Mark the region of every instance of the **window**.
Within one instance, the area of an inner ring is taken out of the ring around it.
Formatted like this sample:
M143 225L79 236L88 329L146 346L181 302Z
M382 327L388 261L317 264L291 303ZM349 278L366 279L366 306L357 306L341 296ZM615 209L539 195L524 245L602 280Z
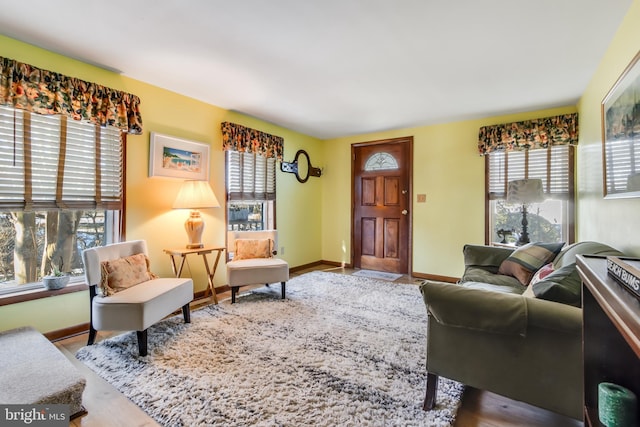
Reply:
M398 164L394 156L388 153L380 152L372 155L366 162L364 168L365 171L383 170L394 170L399 168Z
M123 152L124 134L118 129L68 119L59 115L39 115L8 107L0 107L0 294L40 287L41 278L56 269L69 274L80 281L84 278L80 252L86 248L119 241L123 186Z
M527 207L528 231L531 241L558 242L574 242L573 198L574 192L573 167L573 145L560 145L548 148L520 151L494 151L486 155L488 216L487 232L488 242L512 243L517 241L522 228L522 205L506 204L507 183L512 180L533 178L542 179L546 198L545 202L532 204Z
M228 150L226 154L227 188L227 222L228 230L262 230L275 228L276 169L276 159L253 153Z

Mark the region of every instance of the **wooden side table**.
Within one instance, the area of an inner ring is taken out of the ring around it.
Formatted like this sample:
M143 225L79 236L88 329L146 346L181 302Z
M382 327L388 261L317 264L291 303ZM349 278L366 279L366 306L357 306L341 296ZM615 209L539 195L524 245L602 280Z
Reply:
M212 295L214 303L218 303L213 281L222 252L226 249L223 247L202 247L204 248L189 249L185 248L171 249L164 249L164 252L170 256L172 269L176 277L180 277L182 272L187 255L192 254L201 255L206 269L208 284L208 291L210 291ZM216 252L215 259L212 270L206 256L213 253ZM180 257L180 262L178 266L176 262L176 257ZM205 293L205 297L207 297L208 293Z

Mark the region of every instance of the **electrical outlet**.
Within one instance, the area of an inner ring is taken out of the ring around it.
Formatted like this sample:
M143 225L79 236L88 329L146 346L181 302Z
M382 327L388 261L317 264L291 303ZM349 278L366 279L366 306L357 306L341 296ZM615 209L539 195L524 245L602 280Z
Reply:
M284 255L285 251L285 249L283 245L280 249L280 255Z
M417 197L417 202L420 203L425 203L426 201L426 194L418 194Z

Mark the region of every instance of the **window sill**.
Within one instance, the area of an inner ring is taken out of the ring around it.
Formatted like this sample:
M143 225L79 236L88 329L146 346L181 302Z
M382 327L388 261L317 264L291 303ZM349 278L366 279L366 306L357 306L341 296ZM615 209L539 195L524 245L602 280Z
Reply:
M0 306L2 306L34 300L66 294L88 290L89 289L88 285L81 283L72 283L59 290L34 289L3 295L0 296Z

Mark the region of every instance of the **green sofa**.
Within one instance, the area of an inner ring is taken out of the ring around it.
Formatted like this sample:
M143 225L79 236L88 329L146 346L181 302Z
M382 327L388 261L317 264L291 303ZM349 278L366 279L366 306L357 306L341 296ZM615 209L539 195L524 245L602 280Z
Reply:
M435 407L438 375L449 378L473 387L486 390L578 419L583 419L582 391L583 387L581 286L575 266L575 256L579 254L622 255L619 251L601 243L581 242L553 251L551 262L544 267L551 274L526 287L518 278L500 273L506 259L512 261L516 255L515 248L474 245L466 245L463 250L465 266L463 277L457 284L428 281L421 285L421 290L428 313L427 351L426 365L428 374L424 410Z

